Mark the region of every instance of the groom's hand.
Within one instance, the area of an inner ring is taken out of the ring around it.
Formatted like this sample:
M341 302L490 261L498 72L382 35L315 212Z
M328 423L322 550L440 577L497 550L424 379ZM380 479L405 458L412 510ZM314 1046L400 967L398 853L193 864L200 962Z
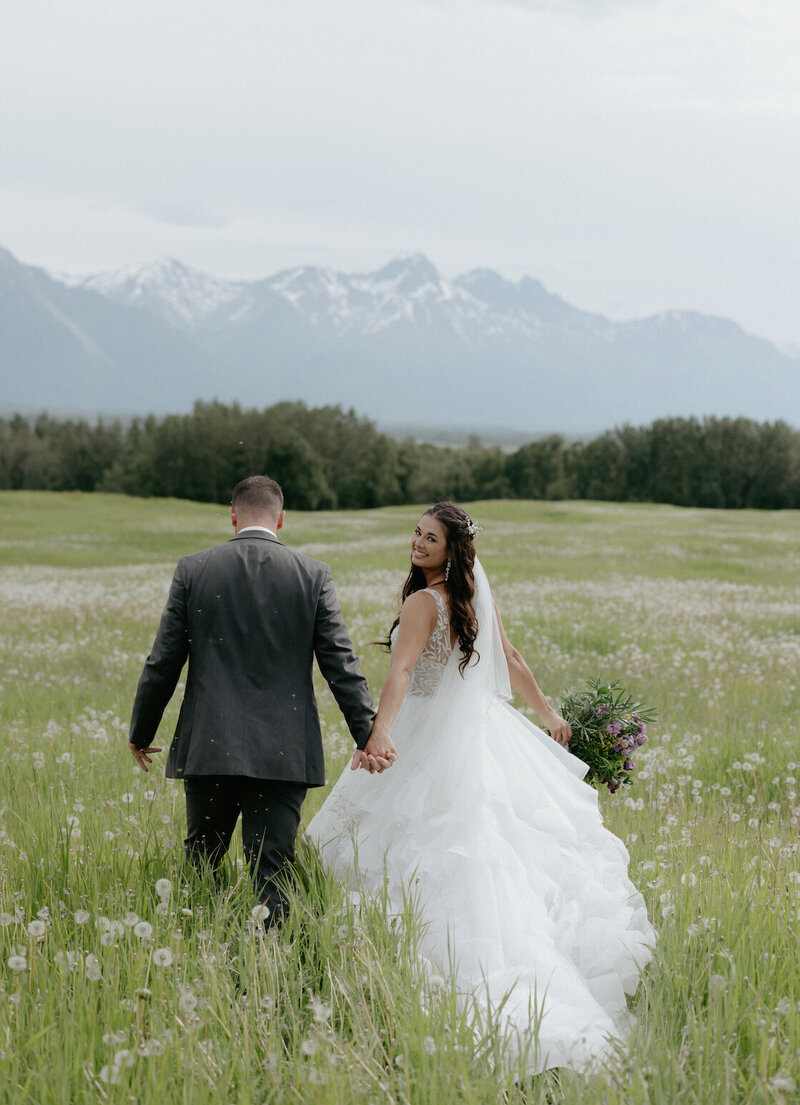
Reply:
M158 753L163 750L159 747L152 746L145 748L141 748L129 742L129 748L138 765L147 773L149 769L146 765L152 762L152 754Z

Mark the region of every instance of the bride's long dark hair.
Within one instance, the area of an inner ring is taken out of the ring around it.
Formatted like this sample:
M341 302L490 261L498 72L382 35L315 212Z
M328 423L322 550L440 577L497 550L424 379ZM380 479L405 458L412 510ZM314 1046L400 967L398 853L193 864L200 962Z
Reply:
M461 675L476 652L474 645L478 630L476 614L472 603L475 587L473 570L475 559L474 536L476 529L471 519L462 508L450 501L441 501L428 508L423 516L431 516L437 519L444 528L448 556L450 560L449 576L446 585L450 600L450 626L456 636L462 655L459 665ZM401 604L412 594L426 587L426 579L422 569L413 564L400 592ZM390 647L391 633L399 622L399 614L389 632L389 637L385 643Z

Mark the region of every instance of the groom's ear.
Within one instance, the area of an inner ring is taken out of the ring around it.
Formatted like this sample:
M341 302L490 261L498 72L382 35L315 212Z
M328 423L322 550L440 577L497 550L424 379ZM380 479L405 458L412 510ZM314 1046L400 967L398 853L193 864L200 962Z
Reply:
M235 508L231 505L230 512L231 523L234 529L236 528L237 518Z
M283 526L285 518L285 511L281 510L277 523L277 530L279 531Z

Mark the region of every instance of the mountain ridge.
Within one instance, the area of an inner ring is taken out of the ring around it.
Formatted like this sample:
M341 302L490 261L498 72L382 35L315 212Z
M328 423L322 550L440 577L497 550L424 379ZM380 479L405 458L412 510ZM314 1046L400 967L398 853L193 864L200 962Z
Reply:
M185 410L199 397L262 406L284 399L301 399L313 405L336 402L382 422L447 425L496 424L534 432L598 430L623 421L643 423L661 415L747 415L763 420L784 417L787 409L800 409L800 362L726 318L689 311L670 311L622 322L576 308L529 275L515 282L483 267L447 280L422 253L398 257L371 273L346 273L316 265L288 268L258 280L223 280L170 258L83 277L55 277L0 250L0 364L4 373L2 405L76 407L140 414Z

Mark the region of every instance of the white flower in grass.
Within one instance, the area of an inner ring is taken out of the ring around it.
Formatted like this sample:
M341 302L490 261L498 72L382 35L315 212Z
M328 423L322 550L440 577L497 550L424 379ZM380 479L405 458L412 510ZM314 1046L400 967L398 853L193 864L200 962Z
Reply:
M164 917L168 916L170 911L169 903L166 898L162 898L156 907L156 911L159 916Z
M712 974L709 979L708 989L710 993L715 993L727 991L728 986L728 981L725 976L718 974Z
M152 801L155 799L156 795L155 791L151 790L146 790L143 794L144 799L148 801Z
M308 1057L313 1056L317 1051L317 1043L313 1038L309 1037L301 1043L301 1052Z
M85 973L87 978L91 981L96 981L100 980L102 973L100 963L96 956L90 953L86 956L85 963Z
M121 797L121 801L125 804L131 804L135 801L135 796L129 792L125 792Z
M325 1023L330 1019L332 1012L332 1008L330 1004L312 999L311 1006L314 1021L318 1023Z
M90 912L82 908L75 911L73 915L73 918L76 924L83 925L87 923L91 918Z
M270 909L263 903L251 908L251 917L254 923L264 922L270 915Z
M104 1065L99 1072L99 1080L105 1084L115 1084L119 1081L120 1071L118 1067L111 1065Z
M27 960L24 956L16 955L11 955L8 959L7 963L9 968L13 971L21 972L27 969Z
M112 930L107 930L102 933L100 937L100 944L105 947L110 947L114 945L116 938Z
M27 924L27 931L29 935L37 939L42 939L46 932L46 923L42 920L33 920Z
M109 931L111 927L111 921L103 915L97 917L95 923L96 927L102 931Z
M133 928L134 935L143 940L152 938L152 925L145 921L139 921Z
M130 910L122 920L122 924L129 928L134 927L138 923L139 919L138 915Z
M154 964L160 967L168 967L173 963L174 959L172 951L168 948L158 948L153 953L153 960Z
M423 1042L423 1047L426 1054L430 1056L434 1054L437 1050L436 1043L433 1037L426 1036Z
M124 1049L117 1052L114 1057L113 1065L119 1068L126 1067L130 1067L134 1065L135 1056L133 1052L127 1049Z
M439 990L444 989L445 985L446 985L445 980L441 975L435 974L431 974L429 981L429 985L432 990Z
M138 1047L138 1054L144 1057L151 1057L161 1055L164 1049L161 1041L156 1038L152 1038L141 1042Z
M172 889L172 885L170 880L166 878L161 878L156 881L155 886L155 890L159 897L164 898L170 896Z
M777 1004L774 1011L777 1014L783 1016L787 1016L792 1012L793 1008L791 1000L785 995Z
M181 1013L185 1014L194 1012L198 1005L198 998L192 991L185 991L179 998L178 1006Z
M778 1095L782 1096L789 1093L794 1094L798 1088L794 1078L790 1074L784 1070L779 1070L778 1073L767 1081L767 1087Z

